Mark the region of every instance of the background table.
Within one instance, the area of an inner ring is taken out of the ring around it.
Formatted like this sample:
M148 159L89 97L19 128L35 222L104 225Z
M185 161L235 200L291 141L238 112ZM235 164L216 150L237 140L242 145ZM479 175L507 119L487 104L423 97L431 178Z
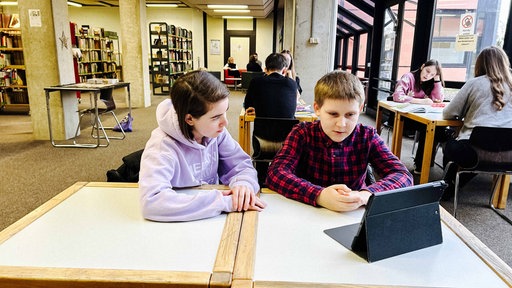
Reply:
M399 103L393 101L381 100L378 104L376 122L376 127L379 134L381 133L382 119L383 110L387 110L394 113L394 123L391 150L399 159L401 156L401 152L404 124L404 120L407 119L426 125L426 135L423 156L422 166L419 183L428 183L430 174L430 166L434 142L435 130L438 127L444 127L448 126L455 127L461 127L464 121L458 120L447 120L442 118L442 113L418 113L404 112L396 107ZM501 178L498 183L493 201L493 205L500 209L505 209L510 185L510 175L498 176Z
M112 84L101 84L81 83L61 85L53 86L44 88L46 97L46 101L48 120L50 141L54 147L66 147L89 148L96 148L100 146L99 128L97 131L97 143L93 144L85 143L77 143L74 140L73 144L57 144L54 139L52 130L51 117L50 100L51 92L61 92L65 91L76 92L87 92L91 93L93 98L92 102L94 106L95 113L95 117L98 118L98 101L101 91L127 87L129 112L131 115L131 106L130 83L126 82L119 82Z
M166 223L148 221L142 218L140 208L137 184L109 183L90 183L80 182L67 189L0 233L0 288L21 287L163 287L210 287L229 286L231 279L243 213L223 214L217 217L197 221Z
M509 287L512 283L512 269L508 266L441 207L443 243L438 245L370 263L355 254L325 234L322 230L360 222L364 209L349 212L339 213L301 203L277 194L263 194L261 197L268 205L263 213L246 212L243 220L242 231L233 278L233 287L275 287L318 287L323 284L327 287L383 287L387 286L442 287Z
M239 143L244 151L250 155L251 151L251 127L250 123L254 121L255 115L246 115L244 107L242 108L240 113L239 120ZM311 122L317 120L317 115L313 112L303 112L297 111L294 117L300 121L304 121Z

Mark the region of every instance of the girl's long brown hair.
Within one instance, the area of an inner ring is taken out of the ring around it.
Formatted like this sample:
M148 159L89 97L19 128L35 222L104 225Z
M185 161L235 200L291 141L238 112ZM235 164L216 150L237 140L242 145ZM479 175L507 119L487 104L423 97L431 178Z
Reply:
M493 95L493 104L496 106L497 110L501 110L506 104L503 98L505 86L510 90L512 90L512 76L510 70L510 63L508 57L501 47L491 46L490 47L484 48L477 57L475 65L475 77L486 75L491 83L491 91Z

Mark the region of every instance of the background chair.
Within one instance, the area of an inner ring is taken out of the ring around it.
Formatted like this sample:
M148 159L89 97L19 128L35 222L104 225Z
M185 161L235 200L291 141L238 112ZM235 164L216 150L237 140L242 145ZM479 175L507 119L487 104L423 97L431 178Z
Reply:
M493 192L490 198L489 203L490 208L512 225L512 220L496 208L493 204L493 199L497 190L496 189L501 177L497 176L512 175L512 128L488 127L477 126L473 130L469 140L471 145L475 151L478 160L476 165L471 168L463 168L459 167L459 171L456 173L454 195L454 206L453 215L456 216L459 187L459 179L461 174L466 173L482 173L495 175L493 183Z
M267 174L268 167L278 151L282 146L282 144L293 127L295 125L299 123L299 119L279 118L274 118L256 117L254 120L254 126L252 138L253 148L254 152L252 158L254 164L258 173L258 179L261 187L264 185Z
M91 135L94 139L98 139L98 137L106 140L106 144L101 144L98 146L104 147L108 146L110 142L110 139L116 139L120 140L124 139L126 135L114 111L116 107L112 94L113 90L111 89L107 89L105 90L101 90L99 99L97 104L98 106L98 114L96 115L95 111L95 107L93 96L91 96L90 105L88 108L79 110L79 122L75 134L75 140L78 135L80 130L82 119L86 114L90 114L91 123L92 127L91 131ZM101 120L101 116L108 113L111 114L115 120L116 126L120 128L119 131L122 135L120 136L108 136L105 130L113 130L114 126L110 127L105 127ZM104 107L100 107L100 103L104 103Z
M253 78L262 76L266 73L262 72L258 72L246 71L247 72L242 72L241 77L242 78L241 83L242 89L247 90L251 81Z

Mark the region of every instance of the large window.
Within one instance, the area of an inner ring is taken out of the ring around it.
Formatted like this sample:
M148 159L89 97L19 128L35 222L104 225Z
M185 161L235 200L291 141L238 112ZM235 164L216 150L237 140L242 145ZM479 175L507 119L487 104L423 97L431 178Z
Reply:
M473 70L476 57L483 48L493 45L502 47L511 4L509 0L438 0L436 9L430 58L438 59L442 63L445 80L465 82L469 78L473 77ZM474 51L470 45L461 48L462 38L457 39L463 34L475 35L463 37L471 37L469 43L474 43L475 48ZM464 30L467 26L463 20L469 17L472 21L469 30Z

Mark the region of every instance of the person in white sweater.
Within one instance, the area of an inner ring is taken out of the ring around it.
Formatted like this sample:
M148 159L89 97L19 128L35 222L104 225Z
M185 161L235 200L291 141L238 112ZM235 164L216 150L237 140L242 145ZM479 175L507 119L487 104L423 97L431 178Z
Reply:
M461 119L464 123L456 139L448 140L444 148L444 163L451 161L457 164L446 167L445 180L450 186L445 191L446 198L450 197L453 191L455 175L459 167L469 168L475 166L478 160L475 152L469 144L469 139L473 128L477 126L500 127L512 128L512 104L511 100L512 78L509 59L503 49L495 46L490 46L482 50L475 61L475 78L468 80L465 84L443 111L443 119ZM471 179L472 174L462 174L470 176L460 180L462 185Z

